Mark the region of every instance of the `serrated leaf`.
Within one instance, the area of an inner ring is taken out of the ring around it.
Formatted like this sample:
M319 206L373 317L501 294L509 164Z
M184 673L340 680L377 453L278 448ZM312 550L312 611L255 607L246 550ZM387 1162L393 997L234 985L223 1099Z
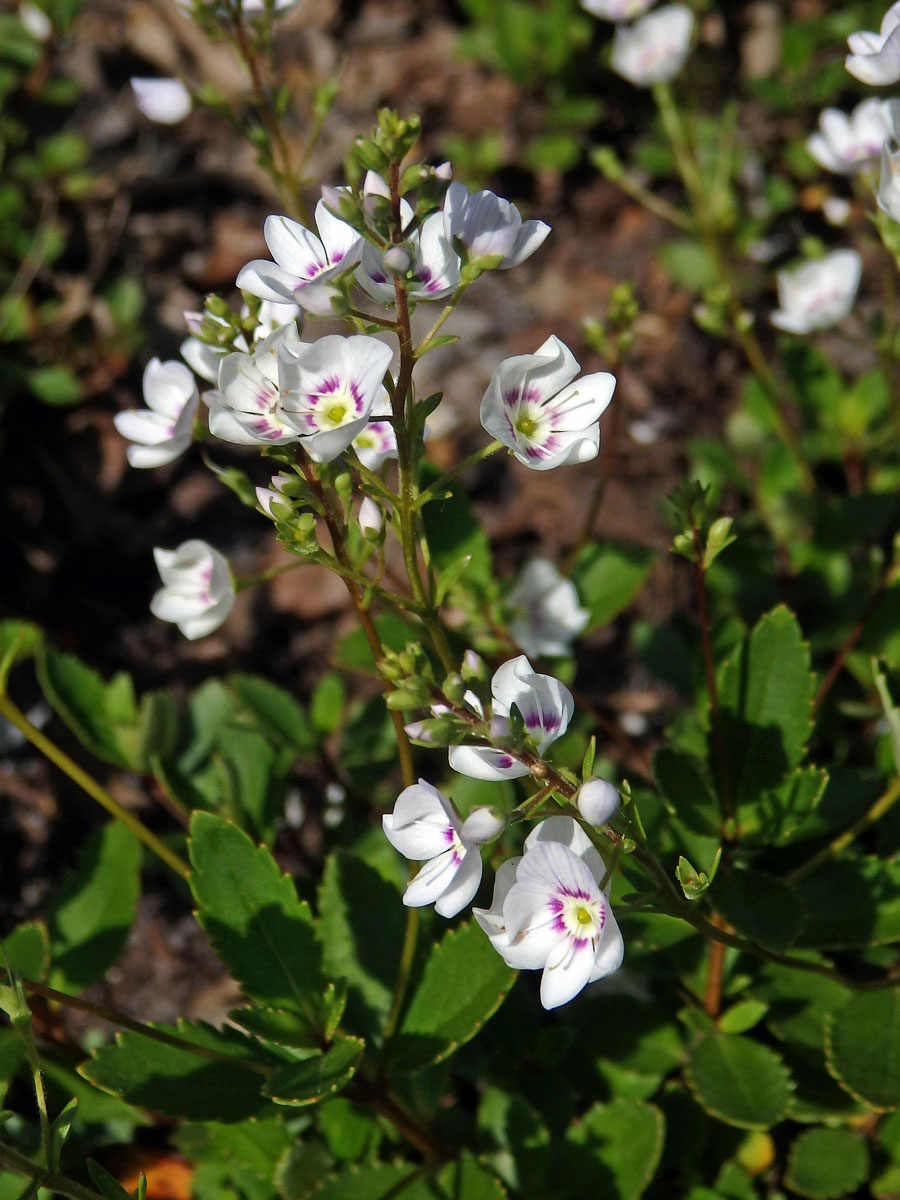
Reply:
M767 1003L760 1000L748 999L736 1003L719 1017L718 1026L722 1033L738 1034L743 1033L754 1027L765 1015L768 1009Z
M856 994L835 1014L830 1016L826 1028L826 1056L829 1069L841 1085L853 1095L877 1110L886 1110L900 1107L900 990L893 988Z
M570 1143L590 1149L594 1158L608 1170L614 1182L616 1200L638 1200L650 1183L659 1163L664 1138L664 1119L659 1109L641 1100L620 1098L606 1104L595 1104L567 1133L566 1138Z
M433 567L439 572L452 568L463 558L469 558L466 571L466 585L486 593L491 584L491 561L489 541L481 523L472 510L465 492L457 483L452 494L425 504L420 511ZM423 466L422 489L440 477L438 470L426 462Z
M321 951L314 935L309 907L298 899L292 880L282 872L266 846L256 846L238 827L207 813L194 813L190 829L190 857L194 869L189 882L198 908L198 918L226 965L248 995L268 1005L293 1010L306 1017L315 1028L320 1027L323 1015L323 994L326 984L321 968Z
M803 911L796 891L781 879L756 870L735 868L718 872L710 893L711 902L729 924L741 934L765 947L781 952L791 946L800 934L803 923Z
M351 1027L376 1041L390 1008L405 935L406 917L399 890L363 860L340 850L327 859L319 894L319 926L325 970L334 978L345 978L349 985L348 1009Z
M126 729L136 727L139 717L132 698L131 712L127 708L121 675L107 685L97 673L73 656L59 653L48 647L40 647L37 654L37 674L46 699L86 748L98 757L117 766L134 767L135 763L123 746L116 725L124 725Z
M388 1060L393 1068L413 1071L441 1061L474 1036L500 1005L515 980L515 973L505 965L477 925L471 922L449 930L431 952L398 1032L390 1046Z
M0 965L8 967L18 975L39 982L44 980L50 960L50 947L49 936L45 925L40 922L25 922L18 926L2 939L2 956L0 956Z
M279 1105L301 1106L315 1103L339 1092L350 1082L362 1059L365 1043L361 1038L346 1036L335 1041L326 1052L277 1069L264 1085L263 1092Z
M301 754L310 754L316 751L318 739L309 719L300 704L285 690L263 677L245 674L232 674L227 681L245 711L252 716L261 733L271 740L278 739Z
M781 605L761 618L739 652L723 669L719 686L721 720L732 798L742 819L741 807L755 805L762 793L777 786L802 760L812 725L813 679L810 672L809 651L793 613Z
M885 944L900 940L900 862L869 857L864 859L828 863L795 885L804 913L804 926L795 943L799 947L824 948Z
M718 838L722 832L719 805L698 761L686 753L671 747L664 747L655 754L653 761L654 776L668 808L687 829L706 837Z
M570 579L575 584L581 602L590 612L589 629L608 624L631 604L651 571L657 556L654 550L637 545L607 542L588 545L579 552L570 572Z
M838 1200L855 1192L868 1176L869 1168L868 1148L861 1136L850 1129L813 1128L803 1132L794 1142L790 1152L785 1180L786 1187L811 1200Z
M828 772L815 766L793 770L779 785L763 792L756 804L743 806L740 813L741 838L746 844L774 845L785 843L816 809L829 781Z
M98 980L120 955L135 917L140 890L141 848L133 834L118 822L111 822L90 835L80 854L76 867L65 875L55 890L46 915L52 950L52 960L49 976L51 986L64 991L77 993Z
M791 1076L776 1054L767 1047L744 1036L711 1032L701 1037L692 1050L687 1065L687 1079L694 1096L706 1111L729 1124L744 1128L766 1129L778 1123L787 1113L791 1098Z
M92 1058L78 1067L79 1074L94 1085L119 1096L131 1104L174 1117L229 1122L247 1119L266 1109L269 1103L260 1093L266 1075L257 1068L279 1066L284 1061L267 1054L259 1044L231 1029L218 1030L204 1023L180 1021L174 1026L156 1025L152 1027L221 1057L197 1054L186 1046L170 1045L134 1032L118 1033L115 1042L94 1052Z

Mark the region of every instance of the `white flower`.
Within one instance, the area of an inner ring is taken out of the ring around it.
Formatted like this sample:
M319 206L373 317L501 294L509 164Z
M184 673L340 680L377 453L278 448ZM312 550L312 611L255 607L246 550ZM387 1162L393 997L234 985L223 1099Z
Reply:
M606 780L598 779L590 779L583 784L576 797L576 802L579 812L591 825L600 826L608 824L619 810L621 803L619 794L615 787Z
M362 430L351 443L361 463L369 470L375 472L379 470L386 460L396 458L398 454L396 436L393 425L387 420L374 420L370 419ZM390 412L390 406L377 404L372 408L375 415L385 415Z
M388 345L370 336L356 335L348 337L328 335L312 343L282 343L279 353L279 375L282 390L281 415L285 423L296 430L307 453L317 462L330 462L345 450L367 427L370 415L386 398L383 379L392 357L392 350Z
M589 618L589 611L579 606L577 590L570 580L561 575L553 563L544 558L535 558L525 566L507 598L507 603L513 615L508 631L526 654L538 656L557 656L567 654L574 639L585 626Z
M773 325L786 331L801 334L836 324L848 314L853 304L861 277L862 263L859 255L853 250L844 249L831 252L823 258L807 262L792 270L778 272L777 279L778 298L780 307L771 317Z
M878 99L870 98L860 102L849 116L836 108L826 108L819 117L819 132L810 135L806 144L809 154L826 170L847 175L877 157L890 132L889 120L885 104Z
M379 505L369 496L365 496L360 503L358 518L359 527L365 537L371 540L376 540L381 532L383 525L383 512Z
M286 216L270 215L265 222L264 237L275 261L254 260L241 269L236 280L238 287L265 300L297 303L305 310L320 316L332 316L331 298L339 294L335 281L355 266L362 252L363 239L350 225L332 214L321 199L314 210L318 236Z
M900 81L900 2L893 4L886 13L881 23L880 32L865 31L855 32L848 37L848 46L851 52L845 59L845 66L848 72L863 83L876 86L888 85Z
M181 122L190 112L192 104L190 93L181 81L170 78L142 78L134 77L130 80L136 104L140 112L151 121L171 125Z
M258 503L265 514L276 521L283 518L284 513L279 514L272 505L279 505L286 509L290 508L290 501L286 499L283 493L286 485L292 481L293 477L282 472L272 477L269 488L256 487L255 491Z
M437 914L450 918L471 902L478 888L482 873L482 862L478 845L482 838L472 835L460 821L449 800L425 780L420 779L418 784L407 787L397 799L392 813L383 816L383 829L388 840L405 857L413 861L424 861L424 865L407 886L403 899L404 904L411 907L420 907L434 903Z
M175 623L186 638L193 640L205 636L223 623L233 606L235 598L234 583L227 560L209 544L199 539L190 539L173 551L154 547L154 558L164 586L154 594L150 606L151 612L159 619Z
M285 421L282 409L282 392L286 390L284 356L279 352L285 347L290 357L301 344L295 324L288 324L280 327L260 343L252 355L236 351L226 355L220 362L218 377L219 391L205 394L204 398L210 405L209 431L223 440L239 444L281 444L298 440L298 430Z
M515 205L487 190L471 194L466 186L459 182L452 182L447 190L443 208L444 233L451 244L463 248L471 262L500 254L499 268L505 269L517 266L538 249L550 231L550 226L539 220L523 221Z
M189 369L175 360L163 362L153 357L144 370L142 388L147 408L117 413L113 419L117 431L134 444L127 448L128 463L137 468L152 468L172 462L191 444L193 423L199 401L196 385Z
M615 386L615 378L604 371L584 377L572 384L580 366L569 349L552 334L535 354L511 357L503 361L495 372L481 403L480 419L486 430L510 449L519 461L532 469L545 470L567 463L588 461L597 455L599 447L599 418L611 399Z
M415 279L406 287L409 298L416 300L440 300L451 294L459 284L459 259L445 234L443 214L436 212L426 218L419 229L412 233L410 240L415 252L413 267ZM357 273L358 282L369 295L385 304L393 303L395 296L393 279L384 260L399 248L393 247L384 255L366 241Z
M900 149L892 148L891 143L887 142L882 148L879 183L877 193L877 202L879 207L895 221L900 221Z
M637 86L646 86L671 80L678 74L688 54L693 29L694 19L691 10L681 4L669 4L643 17L632 26L617 26L614 37L611 64L613 70Z
M491 733L495 737L509 736L509 716L513 704L518 709L528 733L541 753L565 732L574 712L574 701L567 687L551 676L535 673L528 659L522 655L503 664L492 677ZM530 774L530 768L503 749L490 746L457 745L449 748L449 765L461 774L485 780L496 780L521 777ZM473 707L477 709L477 700L473 697Z
M574 998L586 985L612 974L622 964L624 943L607 898L599 886L604 870L602 859L578 824L570 817L553 817L539 824L526 839L524 856L503 863L497 873L491 909L474 909L472 913L508 966L518 969L542 969L540 1000L546 1009L556 1008Z
M225 325L223 321L209 313L185 312L184 316L191 334L180 346L181 355L195 373L208 382L217 383L220 362L233 350L226 347L218 347L205 342L198 336L204 316ZM295 322L302 315L299 307L293 302L278 303L264 300L260 303L256 327L251 338L254 344L263 340L281 326ZM242 333L234 340L234 351L249 352L249 346ZM245 319L249 314L249 307L243 304L240 315Z
M21 24L29 34L37 40L43 42L49 39L53 31L53 26L46 12L35 4L24 2L19 4L18 13Z
M581 6L592 15L602 19L615 22L632 19L641 15L648 10L656 0L581 0Z

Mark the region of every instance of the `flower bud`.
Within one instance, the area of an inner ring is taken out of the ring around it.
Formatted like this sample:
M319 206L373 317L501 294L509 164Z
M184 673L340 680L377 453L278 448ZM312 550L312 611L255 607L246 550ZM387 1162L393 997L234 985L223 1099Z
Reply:
M449 183L453 177L452 165L448 160L434 168L434 173L437 179Z
M374 541L380 536L383 525L383 514L381 508L370 497L365 496L360 505L358 518L360 529L367 540Z
M507 817L492 806L483 806L473 809L463 823L461 833L462 838L481 844L495 840L507 826Z
M619 794L613 785L603 779L593 779L586 782L579 791L576 802L579 812L590 824L598 827L609 823L617 813L621 803Z
M413 264L413 256L408 248L402 245L395 245L386 251L382 257L382 264L388 273L395 276L404 276L408 274Z

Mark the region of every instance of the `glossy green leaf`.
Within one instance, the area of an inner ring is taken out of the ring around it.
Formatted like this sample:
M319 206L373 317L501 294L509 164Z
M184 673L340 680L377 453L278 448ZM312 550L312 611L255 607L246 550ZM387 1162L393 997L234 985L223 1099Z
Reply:
M589 629L609 623L632 603L650 573L656 558L656 552L646 547L608 542L591 544L581 549L573 564L570 577L575 585L581 602L590 612Z
M179 1021L176 1026L154 1025L156 1029L202 1049L200 1054L183 1045L170 1045L131 1031L118 1034L115 1042L103 1047L79 1067L79 1073L93 1084L125 1099L128 1103L171 1116L195 1120L238 1121L254 1116L267 1108L269 1102L260 1093L266 1075L257 1068L281 1065L280 1060L266 1053L259 1044L230 1029L217 1030L207 1024Z
M670 812L691 831L706 837L719 838L721 829L720 807L705 776L700 762L684 752L671 747L663 747L654 755L653 766L654 777Z
M611 1175L615 1188L609 1193L621 1200L637 1200L650 1184L659 1163L664 1137L664 1119L659 1109L641 1100L620 1098L605 1104L596 1104L566 1132L567 1141L590 1150L593 1156Z
M834 948L891 943L900 940L900 861L869 857L856 860L828 863L798 883L795 888L804 911L804 926L795 943L797 947Z
M98 674L71 655L60 653L48 647L42 647L37 654L38 677L45 697L86 748L98 757L119 766L132 767L137 765L125 748L119 735L118 726L134 732L140 719L129 678L121 674L106 684Z
M262 734L272 740L276 739L293 748L300 754L310 754L315 753L318 739L310 721L302 707L289 692L260 676L245 674L234 674L228 677L228 685L237 697L242 708L252 718Z
M756 1026L766 1013L769 1006L763 1001L752 999L746 999L735 1004L724 1012L718 1022L718 1027L722 1033L737 1034L743 1033Z
M790 947L800 934L803 923L803 912L796 892L784 881L760 871L736 868L719 870L710 891L711 902L728 923L741 935L768 948L781 952Z
M118 822L111 822L90 835L73 870L65 874L54 892L46 915L52 950L52 961L48 979L51 986L63 991L78 992L100 979L121 953L136 913L140 890L141 848L133 834Z
M791 1081L789 1073L777 1055L767 1047L744 1036L720 1033L710 1033L701 1037L692 1050L687 1065L687 1079L694 1096L706 1111L729 1124L744 1128L768 1128L778 1123L787 1113L791 1098Z
M365 1044L362 1038L340 1037L324 1052L298 1062L283 1066L275 1071L264 1085L263 1092L280 1105L302 1106L315 1103L339 1092L349 1083L361 1062Z
M764 791L778 786L787 774L801 762L811 729L813 686L809 653L794 615L786 607L778 607L761 618L737 655L721 672L719 691L722 724L732 797L738 808L754 805Z
M811 1200L838 1200L855 1192L869 1174L869 1157L867 1145L860 1135L848 1128L814 1128L805 1131L796 1139L791 1148L784 1183L793 1191Z
M900 989L894 988L857 993L830 1018L826 1030L826 1050L829 1069L841 1085L873 1108L884 1110L900 1107Z
M321 972L321 951L314 934L309 907L298 899L292 880L283 873L266 847L256 845L237 827L208 813L197 812L191 820L190 853L193 871L189 882L198 908L198 917L220 956L248 995L268 1005L296 1011L318 1028L323 1018L323 994L326 984Z
M42 922L25 922L18 926L2 939L2 955L0 955L0 965L11 968L15 973L27 979L44 981L50 960L50 945L47 927Z
M505 965L480 928L473 922L449 930L432 950L396 1036L390 1045L389 1060L394 1069L416 1070L442 1060L475 1035L500 1005L515 980L515 973Z

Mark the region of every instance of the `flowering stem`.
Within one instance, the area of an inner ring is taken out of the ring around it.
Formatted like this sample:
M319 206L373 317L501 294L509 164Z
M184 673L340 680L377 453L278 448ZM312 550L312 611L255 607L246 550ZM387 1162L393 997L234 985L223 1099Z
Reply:
M842 833L837 836L821 850L787 876L787 882L792 885L802 880L839 854L867 829L887 813L900 797L900 777L872 804L873 805Z
M469 285L465 283L461 283L449 299L431 327L415 348L413 354L415 359L421 358L431 347L431 343L453 311Z
M420 916L419 909L415 907L408 907L407 912L406 926L400 960L394 985L391 1006L384 1026L382 1047L379 1062L379 1071L384 1063L389 1044L395 1033L401 1013L416 951ZM411 875L415 874L415 868L411 868Z
M137 838L183 878L187 879L191 873L188 865L181 857L171 850L137 818L125 809L103 788L76 763L34 726L5 693L0 693L0 715L8 720L47 758L114 817L133 832Z
M439 492L460 475L471 467L484 460L503 448L503 444L499 440L495 440L471 454L461 462L438 478L419 494L416 500L416 508L420 509L436 497Z

